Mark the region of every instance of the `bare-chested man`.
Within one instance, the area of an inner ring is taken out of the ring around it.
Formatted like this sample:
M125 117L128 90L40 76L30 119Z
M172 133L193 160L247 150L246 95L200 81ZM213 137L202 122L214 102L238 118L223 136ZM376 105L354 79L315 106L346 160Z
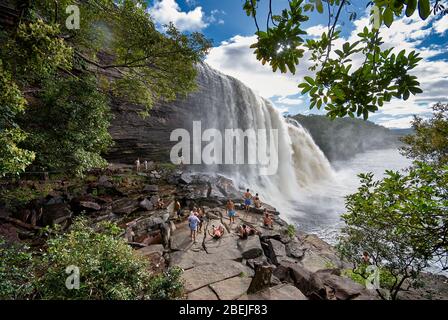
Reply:
M249 190L250 189L247 189L243 196L245 208L246 212L249 212L251 203L252 196Z
M230 221L230 223L235 222L235 214L236 216L235 206L232 200L230 199L228 199L226 207Z

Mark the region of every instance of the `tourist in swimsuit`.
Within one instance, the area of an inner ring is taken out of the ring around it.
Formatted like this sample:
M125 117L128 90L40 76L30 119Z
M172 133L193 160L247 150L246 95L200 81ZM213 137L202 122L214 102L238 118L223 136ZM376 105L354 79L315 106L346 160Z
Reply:
M199 224L198 233L201 233L202 232L202 228L204 220L204 210L201 208L200 207L197 211L197 217L198 217L200 221Z
M217 227L216 228L213 224L212 226L212 232L209 231L210 236L215 239L217 239L221 238L224 233L224 229L222 225L220 225Z
M247 189L243 196L244 200L244 203L246 212L249 212L251 203L252 196L250 192L249 193L249 189Z
M267 210L267 209L264 210L263 225L266 227L268 227L272 229L273 227L273 221Z
M226 207L227 209L228 214L230 221L230 223L235 222L235 214L236 216L235 206L232 200L228 199Z
M254 204L255 208L260 208L261 206L261 202L258 194L257 192L254 198L253 197L254 201Z
M199 218L196 215L194 211L192 211L188 219L190 231L191 240L195 242L196 242L196 234L199 222L200 222Z
M177 219L180 219L182 216L181 204L180 203L177 199L174 204L174 212L176 215Z

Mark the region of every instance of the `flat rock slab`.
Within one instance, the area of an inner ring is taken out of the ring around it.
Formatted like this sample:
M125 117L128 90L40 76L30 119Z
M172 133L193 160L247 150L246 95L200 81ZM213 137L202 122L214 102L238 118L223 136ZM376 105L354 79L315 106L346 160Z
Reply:
M143 256L148 256L157 253L163 256L164 248L162 244L154 244L156 245L151 245L137 250L136 253Z
M216 263L201 265L185 271L182 276L185 283L185 289L187 293L194 291L208 285L234 277L244 274L247 276L252 276L253 272L250 268L240 263L230 260L223 260L222 262Z
M245 276L239 276L232 278L216 283L209 285L217 295L220 300L235 300L239 298L246 293L250 285L252 278Z
M207 286L189 293L187 297L188 300L218 300L218 298L216 294Z
M255 294L248 295L244 295L238 300L308 300L304 294L297 288L290 284L282 284L269 288Z
M238 240L238 247L241 252L244 259L254 259L263 255L263 249L262 249L260 240L259 236L255 235L251 236L247 237L249 238L243 240L243 239Z
M188 226L188 222L184 222L176 225L176 230L171 237L171 250L186 250L190 249L193 245L194 244L191 240L190 235L190 230ZM203 238L199 235L197 238L198 244L200 241L201 243Z

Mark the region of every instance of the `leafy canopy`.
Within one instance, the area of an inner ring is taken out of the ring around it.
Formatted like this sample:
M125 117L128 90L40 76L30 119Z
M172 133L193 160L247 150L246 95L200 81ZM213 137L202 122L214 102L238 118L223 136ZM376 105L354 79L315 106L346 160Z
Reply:
M439 165L448 165L448 104L437 103L432 107L433 111L433 114L431 118L426 120L418 116L414 116L412 127L414 130L414 134L403 137L402 140L405 144L401 149L402 154L410 158L411 158L438 166Z
M146 112L158 100L173 100L179 95L185 95L196 88L194 64L202 60L211 43L199 33L182 34L171 24L164 33L157 31L148 13L146 0L92 0L82 1L60 0L26 1L24 5L19 6L21 19L14 25L0 29L0 143L0 176L22 173L31 163L50 169L70 170L74 173L80 173L93 167L106 165L101 155L112 142L107 130L110 120L109 99L121 98L130 103L137 103L146 106ZM80 11L80 29L70 29L66 27L66 7L76 4Z
M357 13L350 10L351 2L347 0L291 0L288 7L282 10L280 14L275 14L272 9L272 0L245 0L244 5L245 12L254 19L256 27L257 42L252 45L257 58L264 64L269 63L275 73L278 69L283 73L289 71L294 74L297 66L307 51L312 65L309 69L314 72L314 77L305 77L303 83L299 84L302 94L308 94L311 102L310 108L324 108L330 118L349 116L367 118L386 102L390 101L393 97L406 100L412 95L422 93L417 78L410 73L421 59L418 53L402 51L394 54L392 49L383 49L380 28L382 24L392 28L394 17L411 16L417 9L421 19L425 20L431 12L445 14L448 10L439 0L435 0L432 8L429 0L374 0L366 3L371 9L370 17L373 25L370 29L366 27L359 33L357 41L344 43L341 49L333 49L335 41L340 38L341 30L338 23L346 10L349 14L349 20L356 20ZM307 21L312 11L328 15L328 30L322 34L318 40L308 39L302 24ZM259 5L268 3L269 8L265 28L259 21ZM362 57L363 62L359 67L352 63L354 57Z
M419 273L432 262L439 262L443 268L448 268L448 244L446 236L448 229L448 166L435 168L427 164L417 163L406 173L386 171L386 177L379 181L373 181L373 174L360 174L361 185L356 193L349 195L346 199L347 213L341 216L346 225L342 230L338 248L344 258L354 263L354 270L362 267L361 253L367 251L371 258L373 264L394 278L389 284L391 298L396 299L398 293L406 279L416 279Z

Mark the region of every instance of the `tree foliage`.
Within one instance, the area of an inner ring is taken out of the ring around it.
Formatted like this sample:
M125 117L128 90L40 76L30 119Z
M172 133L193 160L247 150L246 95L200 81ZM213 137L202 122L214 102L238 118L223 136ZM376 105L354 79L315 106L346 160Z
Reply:
M394 53L392 49L384 49L379 27L382 23L387 27L392 27L394 17L411 16L417 8L421 19L426 19L431 12L444 14L448 11L439 0L434 1L432 7L429 0L376 0L368 2L367 6L371 8L371 18L373 25L370 29L366 27L357 35L358 39L352 42L345 42L341 49L334 49L334 42L340 38L341 30L338 23L346 10L349 14L350 21L356 19L357 13L350 10L351 3L347 0L290 0L289 6L276 15L272 9L272 0L245 0L244 7L245 12L254 19L257 29L257 42L252 45L257 58L264 64L269 63L275 73L277 69L284 73L288 71L294 74L299 63L305 52L309 53L311 64L310 70L314 73L314 77L304 77L304 82L299 85L303 94L308 94L311 102L310 108L324 108L330 118L349 116L367 118L386 102L390 101L393 97L406 100L412 95L422 93L417 78L410 73L421 59L418 53L402 51ZM302 25L313 11L328 15L328 29L317 40L306 38L306 32ZM258 15L259 5L267 3L269 7L265 30L262 30ZM360 66L353 63L354 57L360 57L363 62Z
M402 154L410 158L435 165L448 165L448 104L437 103L432 107L433 113L432 117L427 120L415 115L412 124L414 134L403 137L402 140L405 144L401 149Z
M448 268L448 244L446 235L448 234L448 166L436 168L422 162L417 164L406 173L387 171L385 178L379 181L373 181L373 174L360 174L361 184L357 193L351 195L346 198L347 213L342 216L345 226L342 230L340 241L338 247L343 257L354 263L354 271L362 266L361 253L367 251L372 259L372 264L391 275L395 280L388 285L392 299L396 299L399 291L407 279L415 280L423 269L431 262L437 261L444 268Z
M58 234L47 241L48 248L43 257L40 267L44 272L39 281L39 298L47 299L137 299L143 296L146 287L150 279L146 267L146 262L144 258L136 255L123 238L118 236L121 231L116 225L106 222L100 225L99 229L93 229L85 220L79 219L72 226L70 232ZM79 289L68 289L65 284L68 275L65 271L68 266L78 266L80 274Z
M172 24L162 33L157 30L148 13L146 1L138 0L77 0L38 0L34 1L20 1L20 19L14 27L0 29L0 40L2 44L0 51L0 142L0 175L20 173L36 159L34 164L53 169L69 169L77 173L106 163L100 156L110 144L111 140L106 130L110 119L109 111L106 106L109 96L124 98L130 103L143 104L148 110L157 100L172 100L195 89L195 63L201 60L211 44L200 33L182 34ZM65 26L71 12L66 10L69 5L76 5L80 12L80 29L72 29Z

